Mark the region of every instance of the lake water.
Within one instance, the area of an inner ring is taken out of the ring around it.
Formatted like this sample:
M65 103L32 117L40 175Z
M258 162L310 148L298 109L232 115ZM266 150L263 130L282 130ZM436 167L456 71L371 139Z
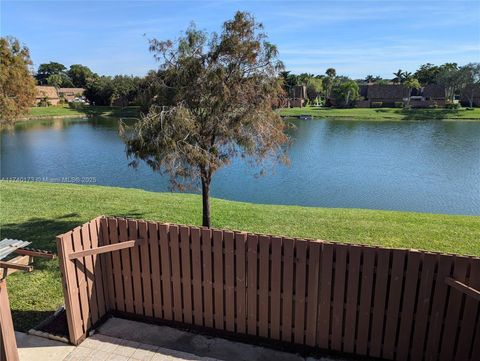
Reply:
M289 150L290 166L278 166L266 176L258 177L257 170L239 160L221 170L214 176L212 195L216 197L247 202L328 207L362 208L476 215L480 215L480 122L440 121L384 122L364 121L292 120L295 128L289 131L294 143ZM16 177L40 178L47 181L82 182L113 186L140 188L153 191L169 191L169 181L142 165L137 171L128 167L123 144L117 133L118 121L114 119L65 119L36 122L25 122L17 125L14 131L1 131L1 175L2 179Z

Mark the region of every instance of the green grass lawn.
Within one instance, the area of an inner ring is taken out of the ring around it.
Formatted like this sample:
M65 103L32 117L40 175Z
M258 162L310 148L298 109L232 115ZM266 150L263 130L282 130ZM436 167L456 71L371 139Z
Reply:
M126 107L94 106L87 106L77 109L73 109L67 106L52 106L48 107L31 107L27 118L37 118L46 117L44 118L59 116L83 116L87 115L94 116L103 116L126 117L135 117L139 115L139 107L133 106Z
M402 248L412 248L480 256L480 217L443 215L354 209L336 209L289 206L262 205L212 199L212 222L214 227L280 235ZM32 247L56 251L55 236L71 229L99 215L110 215L185 224L199 225L201 221L201 197L197 195L147 192L142 190L95 186L39 183L18 183L2 181L0 185L1 204L0 221L1 237L17 238L33 242ZM35 271L27 274L19 272L8 277L11 305L17 330L28 330L63 303L58 265L58 261L37 260L35 264Z
M440 108L432 109L414 109L408 110L396 108L352 108L344 109L328 108L306 107L304 108L285 108L279 109L280 115L285 116L311 115L320 118L334 119L357 120L420 120L445 119L480 120L480 108L474 108L473 110L461 109L444 109Z

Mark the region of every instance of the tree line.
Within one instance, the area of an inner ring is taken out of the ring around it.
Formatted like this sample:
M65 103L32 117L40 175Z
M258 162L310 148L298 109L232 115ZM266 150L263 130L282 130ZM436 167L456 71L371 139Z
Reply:
M288 71L283 71L281 75L286 93L290 95L294 86L305 86L309 104L328 105L329 99L334 99L338 105L345 106L351 105L353 101L360 98L359 86L366 84L376 84L380 85L395 84L402 85L408 90L407 94L411 94L413 89L418 89L429 84L437 84L445 86L445 98L452 104L456 96L463 96L468 99L470 106L473 106L473 97L476 91L480 91L480 63L470 63L460 67L457 63L448 63L437 65L428 63L422 65L414 72L399 70L392 73L393 78L385 78L369 74L363 79L352 79L347 76L338 75L334 68L327 69L325 73L317 75L308 73L294 74Z

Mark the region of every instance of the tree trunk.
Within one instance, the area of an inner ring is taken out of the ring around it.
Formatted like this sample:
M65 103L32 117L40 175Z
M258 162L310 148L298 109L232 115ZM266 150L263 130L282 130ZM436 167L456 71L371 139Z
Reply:
M202 194L203 214L203 218L202 225L209 228L211 227L210 212L209 194L210 182L206 180L202 179Z

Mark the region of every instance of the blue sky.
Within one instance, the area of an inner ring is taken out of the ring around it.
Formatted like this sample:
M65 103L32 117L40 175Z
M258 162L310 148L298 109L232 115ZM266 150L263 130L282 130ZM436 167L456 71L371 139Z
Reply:
M428 62L438 64L446 62L466 63L480 60L480 1L349 1L119 1L15 1L1 0L1 35L13 35L29 46L34 65L55 60L68 66L75 63L85 64L99 74L125 74L142 75L157 66L148 50L147 38L167 39L177 37L193 20L201 30L220 31L222 23L238 10L249 10L263 23L271 41L277 45L287 69L295 72L324 73L326 68L333 67L341 74L360 79L368 74L392 77L392 72L398 69L413 71L421 64Z

